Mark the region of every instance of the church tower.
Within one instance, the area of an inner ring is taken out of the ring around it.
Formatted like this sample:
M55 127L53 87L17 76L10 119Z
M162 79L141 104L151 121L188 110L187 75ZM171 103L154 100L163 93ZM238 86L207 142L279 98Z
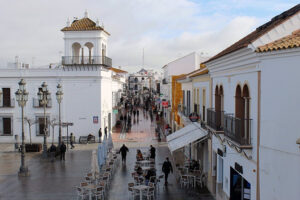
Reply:
M68 19L67 24L61 31L64 33L65 49L65 53L62 59L62 64L65 66L88 66L92 65L93 66L100 65L106 67L112 67L112 60L107 55L107 46L108 38L110 35L104 28L104 27L99 25L98 19L96 23L89 18L86 10L83 19L74 19L71 25Z

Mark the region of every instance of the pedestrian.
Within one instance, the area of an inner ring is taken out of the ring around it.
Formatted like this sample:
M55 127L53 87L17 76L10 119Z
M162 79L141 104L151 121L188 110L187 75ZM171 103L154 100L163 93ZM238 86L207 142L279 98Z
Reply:
M101 143L102 133L101 127L98 132L99 138L99 143Z
M60 159L65 161L65 159L66 145L63 143L65 142L62 142L60 148Z
M166 159L164 163L163 162L162 170L165 175L165 185L169 184L168 183L168 176L170 172L173 173L173 169L171 163L172 162L170 162L168 157L166 157Z
M52 144L50 148L51 162L54 162L56 151L56 147L52 142Z
M70 142L71 148L72 150L75 146L73 144L74 140L74 136L72 132L70 135Z
M139 118L139 110L137 108L136 115L137 113L137 118Z
M107 130L108 132L107 127L106 125L104 132L105 130L105 139L107 139Z
M156 149L151 145L150 146L150 157L151 159L155 159L155 153Z
M123 145L120 149L120 151L122 159L122 164L124 162L126 165L126 156L128 151L129 153L129 150L125 145L124 143Z
M135 118L136 112L135 108L133 111L134 118Z

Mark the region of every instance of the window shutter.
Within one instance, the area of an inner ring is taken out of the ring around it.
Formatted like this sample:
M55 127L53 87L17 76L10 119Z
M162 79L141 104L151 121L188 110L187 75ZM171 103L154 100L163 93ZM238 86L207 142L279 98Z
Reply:
M3 127L3 117L0 117L0 134L3 135L4 134Z
M36 127L36 135L39 135L39 127L40 123L38 122L40 122L38 117L35 119L37 120Z
M0 107L3 107L3 95L1 95L0 99L1 97L0 102Z

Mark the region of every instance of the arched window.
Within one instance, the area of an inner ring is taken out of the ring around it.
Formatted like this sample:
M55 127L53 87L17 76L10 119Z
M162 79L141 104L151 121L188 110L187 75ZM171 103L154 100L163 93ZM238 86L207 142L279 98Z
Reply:
M72 57L69 59L72 59L68 62L71 62L73 64L78 64L80 63L79 59L80 61L80 55L81 45L78 43L76 42L72 44Z
M235 111L236 123L235 132L241 144L250 144L250 98L249 89L247 85L243 85L243 90L239 84L236 89L235 104Z
M92 50L94 46L91 42L87 42L86 44L85 42L84 49L84 59L85 59L84 63L92 64L96 62L95 61L93 57L92 58L93 54Z
M215 122L216 130L220 130L221 128L221 91L223 94L223 90L221 85L219 89L218 85L216 88L215 97Z
M244 115L244 109L243 102L242 93L240 85L239 84L236 88L235 97L235 117L241 119L245 117L243 117Z

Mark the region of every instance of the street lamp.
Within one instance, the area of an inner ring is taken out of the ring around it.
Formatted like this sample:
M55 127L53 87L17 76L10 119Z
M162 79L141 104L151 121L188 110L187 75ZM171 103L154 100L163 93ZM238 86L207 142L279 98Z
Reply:
M21 79L19 83L19 88L15 93L18 104L21 108L22 122L22 137L21 156L21 164L20 169L18 175L21 176L28 176L29 174L28 168L25 165L25 144L24 139L25 141L24 130L24 108L28 99L28 93L25 88L26 83L24 79Z
M37 93L40 104L43 106L44 110L44 138L43 151L42 156L43 158L47 158L47 131L48 131L46 115L46 109L47 105L51 98L51 94L48 90L47 85L44 81L41 86L41 90Z
M61 145L62 138L61 131L61 102L63 97L62 97L63 95L62 88L61 84L58 84L57 87L56 98L59 105L59 145Z

